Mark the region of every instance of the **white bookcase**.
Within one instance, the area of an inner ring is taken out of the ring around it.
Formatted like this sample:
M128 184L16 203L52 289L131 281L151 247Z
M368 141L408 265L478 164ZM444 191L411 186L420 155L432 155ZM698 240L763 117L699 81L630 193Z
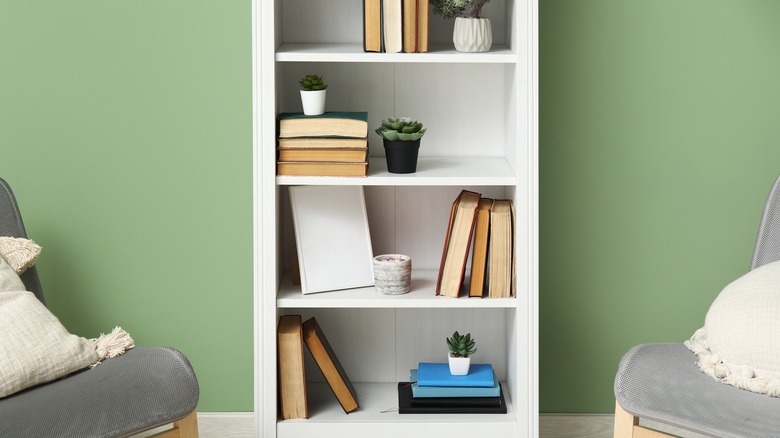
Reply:
M362 46L362 0L257 0L253 1L255 174L255 404L258 436L267 437L523 437L537 436L538 194L536 48L537 0L492 0L482 11L492 21L494 46L490 53L470 54L456 52L451 43L452 22L430 14L430 52L410 54L363 53ZM293 185L364 185L374 254L403 253L413 257L413 292L402 296L381 296L372 287L305 295L289 280L296 249L287 188ZM512 199L516 205L517 297L493 299L435 297L434 289L451 203L463 188L491 197ZM297 80L308 73L322 74L329 85L326 111L369 111L369 177L365 178L279 177L275 175L275 116L282 111L301 111ZM445 338L455 330L472 333L478 343L474 363L492 363L504 388L509 413L502 415L402 415L397 412L397 382L409 380L409 371L422 361L446 362ZM306 367L310 419L279 421L277 411L276 327L280 314L315 315L356 389L360 410L345 415L307 352ZM429 128L422 141L417 173L406 176L387 173L381 140L373 131L383 118L408 115L421 121Z

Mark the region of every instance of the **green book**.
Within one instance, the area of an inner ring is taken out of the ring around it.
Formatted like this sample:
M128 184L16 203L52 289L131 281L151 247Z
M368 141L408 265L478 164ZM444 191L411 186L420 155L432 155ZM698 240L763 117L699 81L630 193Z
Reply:
M368 112L327 112L321 115L309 116L299 113L280 113L277 118L278 126L278 138L315 137L337 137L366 138L368 134Z

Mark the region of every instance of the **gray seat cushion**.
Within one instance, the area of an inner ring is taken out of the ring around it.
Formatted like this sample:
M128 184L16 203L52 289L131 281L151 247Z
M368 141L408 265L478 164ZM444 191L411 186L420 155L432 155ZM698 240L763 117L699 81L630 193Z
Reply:
M780 436L780 399L739 389L719 382L699 370L696 355L681 344L649 344L637 345L627 352L620 363L614 386L615 397L624 410L635 416L673 425L715 437L746 437L763 438Z
M187 359L179 351L162 347L137 347L116 358L108 359L97 367L79 372L62 379L17 393L0 401L0 436L5 438L26 437L44 438L49 437L121 437L166 424L184 417L195 409L199 395L197 380Z

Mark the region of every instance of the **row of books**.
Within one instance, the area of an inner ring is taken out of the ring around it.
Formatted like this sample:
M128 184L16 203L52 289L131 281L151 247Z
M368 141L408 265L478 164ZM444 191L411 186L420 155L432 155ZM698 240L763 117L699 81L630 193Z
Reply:
M393 53L404 52L408 53L428 51L429 14L430 8L429 0L363 0L364 26L364 51L369 52L382 52Z
M452 376L447 363L420 363L417 369L410 370L410 382L398 382L399 414L429 413L507 413L507 408L503 393L499 382L490 364L472 364L468 374L464 376Z
M308 418L308 404L306 392L306 372L304 364L304 344L305 344L346 414L358 409L356 392L318 323L313 317L302 323L301 315L285 315L280 317L277 330L278 356L278 373L280 409L281 419L289 419Z
M436 295L459 297L464 286L465 271L470 250L472 257L470 279L467 290L470 297L508 297L515 296L516 283L515 266L514 206L511 200L501 200L482 197L479 193L463 190L453 202L437 279Z
M277 175L298 176L350 176L363 177L367 175L368 165L368 112L327 112L321 115L309 116L299 113L281 113L277 120Z

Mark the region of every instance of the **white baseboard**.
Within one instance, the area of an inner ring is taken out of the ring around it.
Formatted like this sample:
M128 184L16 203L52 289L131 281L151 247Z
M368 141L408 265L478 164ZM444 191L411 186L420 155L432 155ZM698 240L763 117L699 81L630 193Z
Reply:
M255 417L253 412L198 412L197 416L198 420L198 430L200 438L253 438L255 427L254 421ZM171 426L164 426L133 436L133 438L143 438L148 437L165 430Z
M539 438L613 438L614 415L610 414L540 414L539 421ZM640 419L640 424L653 429L684 438L707 438L706 436L653 421Z

